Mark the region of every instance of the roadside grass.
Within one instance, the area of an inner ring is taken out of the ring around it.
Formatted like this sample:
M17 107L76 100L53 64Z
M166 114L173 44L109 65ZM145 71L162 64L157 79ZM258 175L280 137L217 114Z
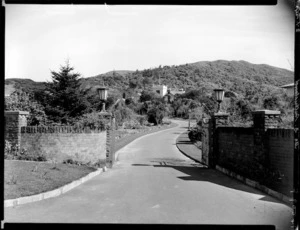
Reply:
M43 192L50 191L69 183L82 177L96 170L95 168L90 167L83 165L71 165L59 163L55 164L46 162L35 162L12 160L5 160L4 165L4 199L12 199L27 196L38 194Z

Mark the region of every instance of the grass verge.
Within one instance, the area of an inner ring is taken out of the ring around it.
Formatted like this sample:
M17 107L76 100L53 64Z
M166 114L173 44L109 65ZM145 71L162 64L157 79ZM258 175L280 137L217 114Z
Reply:
M9 160L5 160L4 165L4 200L11 199L38 194L44 192L53 190L80 178L96 170L95 168L90 167L83 165L71 165L59 163L55 164L46 162L33 162L25 161Z

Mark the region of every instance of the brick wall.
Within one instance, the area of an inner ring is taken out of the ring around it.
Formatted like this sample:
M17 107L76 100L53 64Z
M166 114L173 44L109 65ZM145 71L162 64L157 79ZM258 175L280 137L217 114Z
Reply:
M217 151L217 164L226 168L233 170L242 174L246 174L245 170L246 171L249 165L253 165L254 143L253 128L235 127L219 127L217 130L217 147L216 145Z
M216 133L217 145L214 147L217 148L217 165L223 167L239 174L245 177L256 181L288 196L291 196L290 192L293 188L293 178L294 134L293 129L268 129L261 135L257 135L257 129L253 128L231 127L218 127ZM257 157L258 151L265 155L265 157ZM260 138L261 148L257 148L258 138Z
M85 129L78 127L64 126L66 127L21 127L21 148L26 148L28 152L35 154L44 154L49 159L54 159L60 162L65 159L69 158L83 162L87 163L88 162L94 163L101 159L106 159L106 144L107 138L105 130L95 130Z
M293 180L293 175L294 169L293 171L294 153L294 130L290 129L268 129L266 133L267 139L266 144L267 142L268 155L270 167L275 169L279 171L284 175L284 179L290 182L294 181Z

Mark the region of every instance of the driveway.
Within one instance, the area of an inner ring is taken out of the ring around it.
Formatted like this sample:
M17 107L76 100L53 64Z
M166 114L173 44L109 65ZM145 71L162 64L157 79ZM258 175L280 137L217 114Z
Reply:
M176 147L176 140L181 133L187 130L187 121L174 121L180 125L174 128L147 135L137 139L117 152L118 161L114 167L68 192L58 197L10 208L5 208L5 222L88 223L119 223L184 224L226 224L259 225L276 225L277 229L289 229L292 216L291 208L277 200L261 192L227 176L213 169L209 169L184 156Z

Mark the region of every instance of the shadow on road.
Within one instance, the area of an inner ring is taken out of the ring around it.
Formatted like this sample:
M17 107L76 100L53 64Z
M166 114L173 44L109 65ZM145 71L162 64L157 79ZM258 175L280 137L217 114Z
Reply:
M177 159L168 158L166 159L159 159L150 161L154 164L132 164L132 166L152 166L157 169L162 168L172 168L186 174L186 176L179 176L178 178L182 180L189 181L199 181L208 182L229 188L249 193L265 196L258 200L278 203L283 203L276 199L268 196L265 194L237 180L225 175L222 173L216 170L208 168L205 166L198 163L191 164L190 162L186 162L185 160L181 160Z

